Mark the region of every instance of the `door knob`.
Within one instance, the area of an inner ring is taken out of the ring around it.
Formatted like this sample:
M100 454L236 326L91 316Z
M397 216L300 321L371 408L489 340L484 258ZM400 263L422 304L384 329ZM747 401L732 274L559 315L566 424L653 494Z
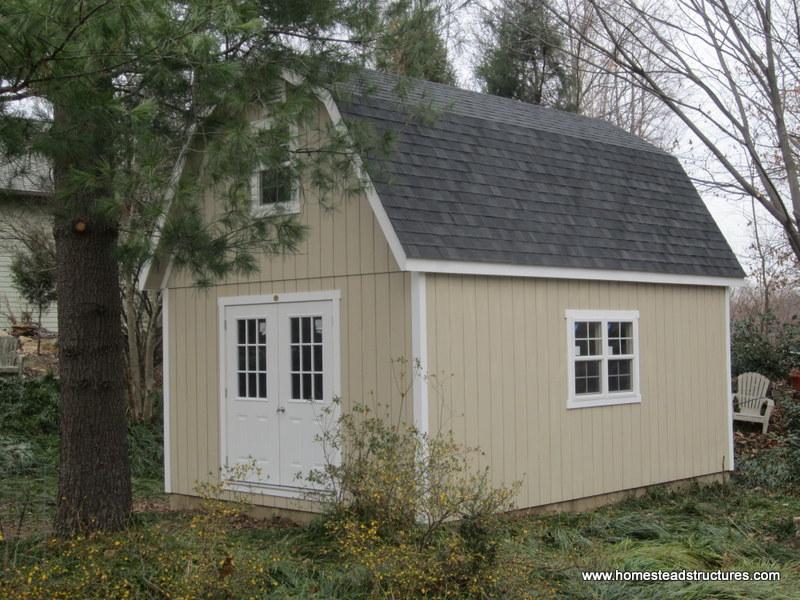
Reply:
M285 407L278 407L276 412L281 413L285 413L286 410Z

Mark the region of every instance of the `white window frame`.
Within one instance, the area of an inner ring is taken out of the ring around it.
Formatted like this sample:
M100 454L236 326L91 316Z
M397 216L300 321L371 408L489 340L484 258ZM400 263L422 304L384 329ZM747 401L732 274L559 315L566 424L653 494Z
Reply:
M250 180L251 202L251 210L254 215L260 217L265 217L282 214L299 214L301 211L299 185L295 176L291 183L291 197L290 201L266 205L261 205L261 174L265 169L263 164L259 164L252 174ZM296 148L297 126L292 124L289 133L289 148L290 154ZM265 118L253 123L253 127L257 130L271 129L273 119Z
M639 342L639 312L635 310L577 310L567 309L565 313L567 340L568 381L567 408L571 409L635 403L641 403L639 368L640 347ZM601 348L603 353L597 357L601 362L601 383L602 389L600 393L575 394L575 362L577 357L575 353L574 323L583 321L600 321L602 336ZM633 350L632 359L632 391L608 392L608 360L623 358L609 353L608 346L608 321L632 321Z

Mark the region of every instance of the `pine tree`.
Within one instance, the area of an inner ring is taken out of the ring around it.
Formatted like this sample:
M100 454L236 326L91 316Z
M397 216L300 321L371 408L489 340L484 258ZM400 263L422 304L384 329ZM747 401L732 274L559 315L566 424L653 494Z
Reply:
M371 23L362 0L312 0L291 3L280 0L191 0L185 3L162 0L5 0L0 7L0 152L8 159L33 153L53 167L53 201L61 386L59 489L55 529L60 536L93 529L113 529L125 526L131 509L121 327L120 270L143 262L153 253L150 234L158 229L164 252L172 255L175 267L191 270L198 282L207 283L228 273L253 271L257 252L283 252L294 247L303 235L303 228L290 216L254 217L249 208L248 179L257 166L283 161L291 126L315 115L315 89L340 75L362 26ZM341 147L293 155L291 169L314 168L316 174L342 170L333 162L350 160ZM224 204L224 213L208 222L199 211L200 191L212 185ZM269 108L274 126L265 131L251 127L253 110ZM42 109L41 119L20 118L18 101L34 99ZM284 89L278 83L287 68L304 79ZM334 137L331 146L347 143Z
M403 76L412 77L451 85L455 84L455 74L448 58L447 45L440 32L443 26L441 8L435 0L391 0L383 12L383 32L378 39L375 51L375 62L378 69Z
M569 86L568 61L562 50L562 41L558 26L554 21L547 4L548 0L502 0L492 12L486 13L484 20L484 35L480 43L483 54L474 72L487 93L502 96L536 104L543 104L569 109L567 98Z

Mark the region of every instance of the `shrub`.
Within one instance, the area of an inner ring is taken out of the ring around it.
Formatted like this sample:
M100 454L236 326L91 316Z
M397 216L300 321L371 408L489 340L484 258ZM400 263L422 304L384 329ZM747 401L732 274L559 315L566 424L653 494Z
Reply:
M54 434L58 433L58 383L55 378L48 376L40 379L22 379L0 380L0 433L11 434L29 439L41 435Z
M771 312L763 315L749 316L734 322L731 339L732 369L734 375L751 371L758 372L774 380L785 379L791 369L800 366L800 357L794 352L800 349L800 325L795 321L788 323L780 323Z
M59 395L58 380L50 375L42 378L0 380L0 473L18 473L23 466L47 467L55 469L58 456L58 431ZM163 466L163 435L160 420L151 423L129 423L129 441L131 470L134 477L149 478L158 478L162 476Z
M763 450L754 455L740 458L737 466L738 475L744 484L769 489L795 491L800 490L800 401L793 398L791 394L784 394L780 400L780 404L783 428L777 427L777 433L771 434L774 445Z
M450 432L427 436L404 424L393 424L362 406L358 406L338 419L338 426L323 434L322 440L330 456L344 455L341 462L330 461L323 469L310 473L308 478L319 491L313 496L327 505L328 513L325 527L339 553L355 570L368 573L375 591L386 596L426 597L503 595L503 587L515 578L500 578L497 574L507 566L498 561L498 547L505 525L498 515L512 508L513 488L496 488L491 485L488 468L480 470L473 465L479 451L458 444Z
M35 462L34 450L30 443L8 436L0 435L0 473L4 476L22 473L28 470Z

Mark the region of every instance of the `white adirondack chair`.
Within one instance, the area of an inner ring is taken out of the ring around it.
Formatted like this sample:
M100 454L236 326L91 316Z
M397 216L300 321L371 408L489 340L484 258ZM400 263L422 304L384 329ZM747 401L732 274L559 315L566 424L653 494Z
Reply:
M0 376L5 375L16 375L21 376L23 367L22 359L17 353L17 339L11 336L0 336Z
M734 404L733 421L762 423L762 433L767 433L769 420L773 411L774 405L773 400L766 397L767 392L770 382L768 378L758 373L748 372L739 375L737 381L737 391L734 395Z

